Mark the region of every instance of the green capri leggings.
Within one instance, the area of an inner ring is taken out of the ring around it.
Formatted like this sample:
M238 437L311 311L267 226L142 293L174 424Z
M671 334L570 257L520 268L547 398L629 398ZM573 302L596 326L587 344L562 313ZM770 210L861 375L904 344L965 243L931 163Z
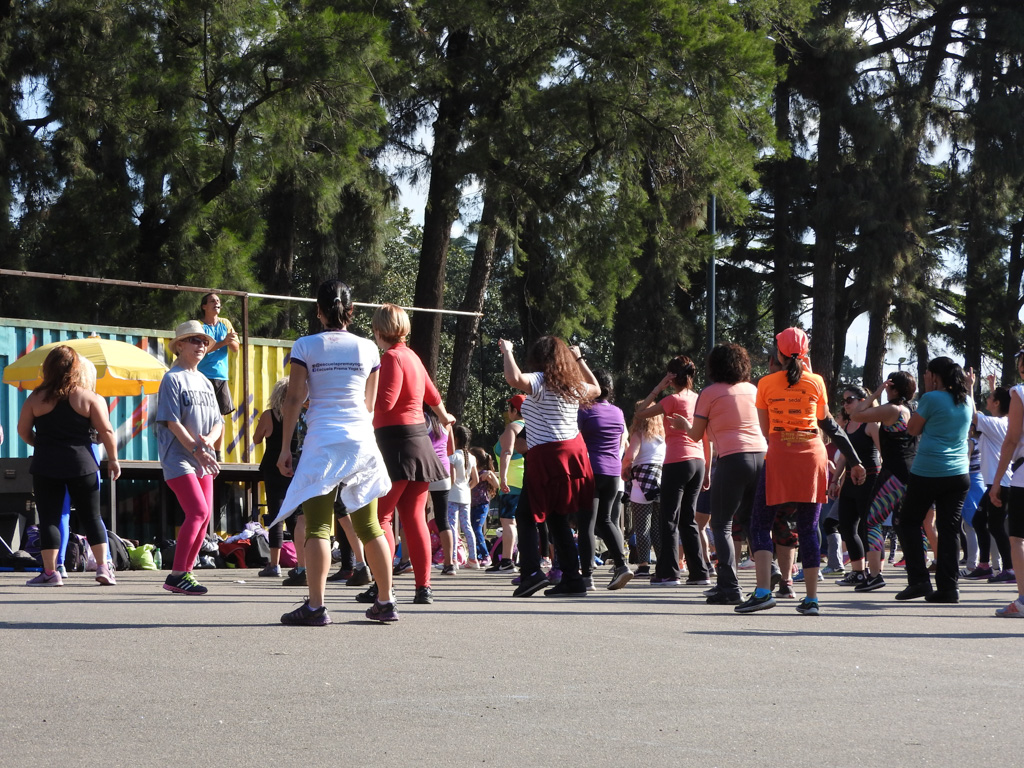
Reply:
M306 538L330 539L334 532L335 515L334 502L337 493L335 489L322 496L312 498L304 502L302 506L306 525ZM361 542L366 543L385 535L377 519L377 499L350 514L354 529Z

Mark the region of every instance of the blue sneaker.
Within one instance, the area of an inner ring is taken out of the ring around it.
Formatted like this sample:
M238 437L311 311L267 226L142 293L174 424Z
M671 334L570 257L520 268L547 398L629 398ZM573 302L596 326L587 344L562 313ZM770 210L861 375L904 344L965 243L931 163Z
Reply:
M796 583L800 583L804 582L804 571L801 569L793 576L792 581ZM818 581L822 582L825 580L821 569L819 569L818 574Z

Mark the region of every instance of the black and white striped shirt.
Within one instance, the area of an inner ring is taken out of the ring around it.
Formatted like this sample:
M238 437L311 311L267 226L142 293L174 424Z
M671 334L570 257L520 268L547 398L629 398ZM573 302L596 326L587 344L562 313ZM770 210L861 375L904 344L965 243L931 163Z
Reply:
M528 448L547 443L574 439L579 432L577 420L578 410L578 403L574 401L567 401L544 387L544 373L527 373L523 375L529 380L531 390L522 405L521 412L526 423L526 436Z

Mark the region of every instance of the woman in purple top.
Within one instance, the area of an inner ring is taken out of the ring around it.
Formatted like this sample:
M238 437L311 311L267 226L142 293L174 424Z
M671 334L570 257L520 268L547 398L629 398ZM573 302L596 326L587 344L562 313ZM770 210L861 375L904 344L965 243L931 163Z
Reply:
M595 496L590 514L578 513L578 544L582 574L588 590L594 589L592 574L596 545L595 534L602 538L615 564L615 569L608 590L622 589L632 578L633 574L625 559L622 533L618 523L619 515L619 500L622 492L621 460L627 440L625 419L622 410L610 402L613 390L612 376L606 370L598 369L593 372L600 387L600 394L590 408L580 408L578 416L578 425L587 448L595 479Z

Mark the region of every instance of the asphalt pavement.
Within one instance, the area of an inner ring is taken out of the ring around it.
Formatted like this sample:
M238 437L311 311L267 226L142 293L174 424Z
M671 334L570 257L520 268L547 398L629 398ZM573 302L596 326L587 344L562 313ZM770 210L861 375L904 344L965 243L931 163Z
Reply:
M656 587L634 581L621 591L606 591L607 569L597 571L598 590L585 598L512 598L509 578L476 571L433 577L435 604L412 605L412 575L396 579L401 620L392 626L368 622L352 588L329 585L328 605L334 624L323 628L282 627L278 616L298 605L305 592L247 570L198 571L211 593L203 597L176 596L159 588L166 572L120 572L116 587L101 587L87 574L72 574L62 588L24 588L29 573L0 573L0 648L3 654L0 706L0 768L56 765L153 766L640 766L1018 766L1022 759L1014 746L1024 715L1020 676L1024 621L994 618L993 612L1014 598L1013 584L962 583L960 604L897 603L892 597L906 583L901 571L892 571L886 590L864 594L824 583L819 618L798 615L794 599L752 616L705 604L699 587ZM752 589L752 573L741 573L744 589Z

